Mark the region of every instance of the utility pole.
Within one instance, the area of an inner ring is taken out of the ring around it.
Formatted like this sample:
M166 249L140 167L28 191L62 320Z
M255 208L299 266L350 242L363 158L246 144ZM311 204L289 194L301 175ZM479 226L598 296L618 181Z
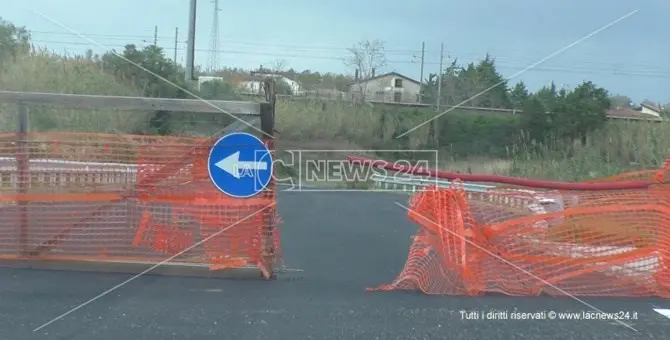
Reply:
M210 37L210 44L209 67L209 71L213 73L218 67L218 56L219 24L219 15L220 9L218 0L213 0L214 5L214 9L212 25Z
M438 83L437 95L436 104L436 110L439 111L440 109L441 92L442 82L443 65L444 47L444 43L441 44L440 62L439 66Z
M179 33L178 28L177 26L175 29L175 33L174 50L174 55L173 60L176 66L177 62L178 64L177 60L178 42L178 37Z
M158 27L156 24L154 31L154 41L153 43L154 47L157 46L157 39Z
M420 83L419 102L423 104L423 93L424 87L423 89L424 81L423 83L424 77L424 68L425 48L425 42L422 42L421 64L420 69Z
M186 54L185 77L186 81L190 81L195 80L194 69L195 37L196 22L196 18L197 0L190 0L188 36L187 50Z

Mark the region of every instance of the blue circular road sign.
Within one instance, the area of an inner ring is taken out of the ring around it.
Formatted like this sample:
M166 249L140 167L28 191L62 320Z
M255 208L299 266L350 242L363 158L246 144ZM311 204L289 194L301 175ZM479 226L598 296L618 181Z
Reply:
M220 138L211 149L208 159L208 171L211 181L219 190L228 195L237 198L246 198L254 196L267 187L271 180L273 168L272 154L259 138L247 133L231 133Z

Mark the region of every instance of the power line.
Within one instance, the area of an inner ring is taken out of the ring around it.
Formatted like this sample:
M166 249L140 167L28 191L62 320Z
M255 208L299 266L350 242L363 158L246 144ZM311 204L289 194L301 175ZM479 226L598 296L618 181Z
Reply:
M219 38L218 42L223 42L227 44L234 45L257 47L277 47L291 49L295 49L311 51L335 51L344 52L348 51L351 47L327 45L282 44L266 43L256 43L243 40L223 39ZM111 40L124 39L131 39L140 41L153 39L153 36L149 35L142 36L140 35L108 35L86 34L81 35L93 38L98 37ZM420 50L404 49L385 49L385 53L390 54L396 54L411 55L421 51ZM78 35L67 33L54 32L54 34L74 37L78 37ZM175 37L162 37L158 36L159 40L173 39ZM78 44L82 41L73 41L72 44ZM186 44L186 41L181 41L180 44ZM35 40L45 40L43 39L32 39Z
M148 33L145 35L130 35L110 34L106 34L90 33L84 34L80 34L84 36L91 37L96 37L119 38L138 38L143 39L152 38L154 34ZM78 34L67 32L43 31L39 31L29 30L29 33L33 34L34 33L50 35L78 36L81 36ZM172 37L162 36L158 36L159 39L166 39Z
M347 53L350 47L339 46L288 44L258 43L244 40L222 39L218 39L217 43L222 42L234 49L255 48L269 48L286 49L292 52L336 52ZM613 69L625 66L631 66L641 68L647 68L651 65L625 62L626 64L604 60L593 61L583 60L566 60L565 62L574 65L580 64L585 65L604 66L609 66ZM89 34L83 34L84 36L95 37L106 37L105 39L133 39L141 41L149 41L152 37L148 35ZM487 53L463 52L451 50L444 51L452 59L480 59ZM403 57L410 59L414 56L420 54L421 50L417 49L386 49L385 53L390 56ZM529 63L535 59L528 57L507 57L503 55L494 55L495 61ZM74 34L61 32L31 31L35 33L51 34L69 36L77 36ZM74 41L69 44L78 45L82 45L81 41ZM173 39L173 37L157 37L159 39ZM436 61L427 63L435 65L440 64ZM424 49L424 53L432 54L428 49ZM209 51L219 50L210 46ZM181 41L180 44L184 45L187 41ZM63 44L66 42L53 42ZM528 50L523 52L528 55Z
M557 72L587 74L603 74L623 76L634 76L666 79L670 78L670 70L656 69L650 69L626 70L622 68L613 69L607 68L580 67L577 63L569 63L568 66L538 66L528 71L533 72ZM258 51L224 50L213 51L209 49L196 49L196 51L209 53L214 52L222 54L237 55L260 56L266 56L278 58L287 58L309 60L323 60L344 61L344 56L296 54L268 53L265 49ZM520 69L527 67L525 64L519 64L497 61L495 65L497 68ZM56 44L77 45L86 46L90 43L78 42L48 41L34 41L35 43ZM387 63L396 65L411 64L416 63L411 60L396 60L390 59ZM430 61L423 62L428 65L439 65L440 62ZM115 48L122 48L126 45L114 45L110 44L106 47ZM172 50L175 48L162 48L165 50Z
M350 43L340 41L340 42L323 40L321 45L311 45L281 44L282 46L295 47L312 47L329 50L345 50L351 48L353 44L348 44ZM82 36L93 38L97 37L102 38L119 39L123 38L136 39L140 39L138 40L153 38L152 34L148 33L145 35L131 35L111 34L89 33L81 33ZM81 35L68 32L40 31L31 30L28 32L49 35L54 35L78 37ZM219 37L221 41L240 44L244 44L259 45L254 43L247 40L229 39ZM412 49L386 49L386 52L394 52L415 53L420 50ZM159 40L171 39L174 37L166 36L158 36ZM262 46L272 45L263 43ZM323 43L331 42L331 44L323 44Z
M320 50L327 51L347 51L351 46L343 42L335 42L336 47L332 44L309 45L299 44L284 44L262 43L256 43L252 41L244 40L219 38L219 42L225 42L226 44L234 45L258 47L276 47L314 51ZM122 39L149 40L154 37L150 34L138 35L105 34L97 33L83 33L81 34L92 38L97 37L108 39ZM487 52L468 52L452 50L445 50L445 54L450 56L455 59L471 57L470 59L480 59ZM417 55L422 51L418 49L407 48L403 49L387 49L384 51L388 54ZM32 33L78 37L78 35L70 32L35 31L29 31ZM504 55L493 55L497 60L504 59L508 60L527 61L535 60L534 58L514 57L504 57ZM602 60L596 61L575 60L576 62L600 65L607 62ZM527 49L523 50L510 50L510 52L517 52L520 54L527 54L531 52ZM424 53L431 54L436 54L440 51L425 49ZM158 36L159 40L173 39L173 37L165 36ZM637 64L625 63L629 66L647 66L644 64ZM536 50L535 52L543 53L547 51ZM613 66L621 63L611 62ZM183 40L182 44L187 44ZM590 54L581 54L585 56Z

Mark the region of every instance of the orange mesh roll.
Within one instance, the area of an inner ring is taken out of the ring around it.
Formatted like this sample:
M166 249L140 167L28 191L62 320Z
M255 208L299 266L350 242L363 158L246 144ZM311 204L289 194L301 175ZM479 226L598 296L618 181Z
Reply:
M586 296L649 296L670 297L670 268L670 207L666 201L669 185L660 185L647 190L604 192L576 192L530 193L511 190L496 190L486 193L466 193L458 186L448 189L431 188L415 195L411 200L409 218L420 226L412 244L406 265L393 283L372 290L418 290L428 294L475 295L496 292L512 295L566 294Z

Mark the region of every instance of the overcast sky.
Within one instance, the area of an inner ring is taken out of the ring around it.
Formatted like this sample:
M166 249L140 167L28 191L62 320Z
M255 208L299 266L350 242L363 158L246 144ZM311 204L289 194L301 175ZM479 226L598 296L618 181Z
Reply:
M417 0L409 1L387 0L340 0L336 1L304 0L258 0L232 1L220 0L218 58L220 65L253 68L283 58L291 68L351 73L340 60L347 55L346 48L363 39L380 39L386 42L390 64L386 71L395 71L419 79L421 42L426 42L425 74L439 70L440 42L445 44L445 63L454 59L464 62L480 59L488 52L497 58L501 73L509 77L636 9L637 13L596 34L515 78L512 82L523 79L533 90L554 80L557 85L574 86L585 80L590 80L614 93L628 94L636 101L647 99L670 103L670 68L668 64L670 27L665 22L670 16L670 1L664 0L505 0ZM97 52L105 51L32 11L35 10L109 48L121 49L124 44L133 43L142 46L153 42L154 26L158 26L158 43L171 58L174 52L175 28L179 28L178 61L183 62L188 21L188 0L24 0L1 0L3 18L33 31L33 37L38 45L45 45L58 52L80 53L90 48ZM206 65L208 61L214 2L199 0L195 63Z

